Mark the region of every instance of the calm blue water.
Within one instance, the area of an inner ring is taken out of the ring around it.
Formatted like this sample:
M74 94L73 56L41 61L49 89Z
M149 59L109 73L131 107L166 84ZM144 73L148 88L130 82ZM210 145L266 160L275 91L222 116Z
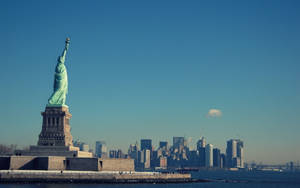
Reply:
M300 172L289 173L285 172L243 172L221 171L204 171L191 174L195 178L215 180L214 182L200 183L176 184L0 184L0 188L65 188L118 188L116 187L125 188L183 188L214 188L218 187L227 188L300 188Z

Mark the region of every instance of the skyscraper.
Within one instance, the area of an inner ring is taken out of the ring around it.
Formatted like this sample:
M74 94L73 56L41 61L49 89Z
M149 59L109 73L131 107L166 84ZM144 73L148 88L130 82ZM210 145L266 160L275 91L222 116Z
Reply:
M200 148L205 148L206 146L206 141L204 137L203 137L197 141L197 149L199 152Z
M105 158L107 157L107 147L105 141L96 141L95 152L96 157Z
M221 168L225 168L226 166L226 157L224 153L223 152L220 156L220 166Z
M214 148L213 151L213 167L215 167L220 168L221 166L221 158L220 149L216 148Z
M205 166L208 167L212 167L213 165L213 145L211 144L207 144L205 148L205 155L206 153L205 160Z
M128 151L128 153L129 157L133 159L137 159L138 157L138 153L139 147L138 149L138 144L137 143L135 144L130 144Z
M226 157L226 166L229 168L244 168L244 163L243 146L244 146L243 141L242 141L239 139L232 139L228 141L227 140Z
M131 144L128 150L128 154L130 158L134 159L135 166L137 167L139 162L138 159L138 153L139 149L138 147L138 143L136 142L135 144Z
M200 167L204 167L205 165L206 158L206 154L205 147L202 148L201 146L198 151L199 153L199 165Z
M200 167L204 167L206 164L206 158L205 160L206 156L205 148L206 146L206 141L204 137L203 137L197 141L197 149L199 153L199 165Z
M244 168L244 145L243 141L239 140L238 139L237 146L237 157L240 159L238 165L237 163L237 167L242 168Z
M151 151L152 151L152 140L150 139L141 139L141 150L146 150L147 149Z
M145 149L144 151L143 149L144 155L144 167L145 169L149 169L150 168L150 164L151 158L150 160L151 151L147 149Z
M226 161L227 167L232 168L234 166L233 163L233 158L236 158L237 154L236 153L236 149L237 141L234 139L232 139L228 141L227 140L226 156Z

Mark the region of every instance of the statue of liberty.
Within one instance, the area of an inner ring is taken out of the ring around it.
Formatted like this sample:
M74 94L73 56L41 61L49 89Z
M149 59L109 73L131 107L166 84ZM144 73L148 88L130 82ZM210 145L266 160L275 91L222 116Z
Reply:
M48 100L48 102L47 106L65 106L66 96L66 95L68 91L68 84L67 71L64 63L65 61L66 53L68 49L70 41L70 38L67 38L65 42L65 47L63 52L61 56L58 57L58 62L55 69L54 84L54 90L51 96Z

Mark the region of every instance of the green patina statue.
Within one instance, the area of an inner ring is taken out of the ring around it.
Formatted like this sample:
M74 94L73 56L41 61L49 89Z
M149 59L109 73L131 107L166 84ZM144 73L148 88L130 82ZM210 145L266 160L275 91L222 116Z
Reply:
M70 39L71 38L67 38L65 42L65 48L61 56L58 57L58 62L55 69L54 86L54 90L51 96L48 100L48 102L47 106L67 106L65 105L67 90L68 92L68 84L67 71L64 63L65 61L66 53L69 47Z

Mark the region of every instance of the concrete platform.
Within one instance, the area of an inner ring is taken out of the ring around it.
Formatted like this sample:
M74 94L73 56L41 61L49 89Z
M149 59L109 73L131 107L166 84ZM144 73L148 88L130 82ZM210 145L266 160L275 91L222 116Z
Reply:
M134 159L127 159L93 158L68 157L58 156L47 156L43 157L39 156L0 156L0 170L49 170L53 171L57 170L62 171L60 170L81 171L134 171Z
M183 183L194 182L190 174L169 174L154 172L147 172L115 171L103 171L99 172L91 171L54 171L32 170L0 170L0 183Z

